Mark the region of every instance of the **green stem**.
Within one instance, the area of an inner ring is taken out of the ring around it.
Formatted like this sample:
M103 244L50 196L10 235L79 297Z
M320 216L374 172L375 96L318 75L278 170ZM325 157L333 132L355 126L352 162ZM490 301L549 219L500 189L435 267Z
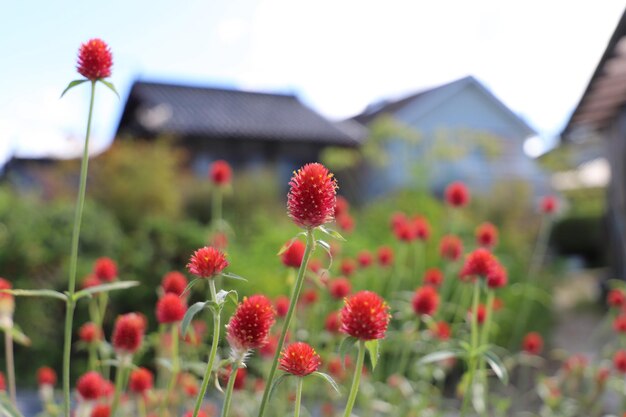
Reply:
M314 235L312 229L306 229L306 244L305 249L292 294L291 295L289 308L283 324L283 326L274 356L272 365L269 372L259 410L258 417L263 417L266 409L269 397L269 393L276 371L279 357L283 347L287 332L289 328L303 284L308 262L315 245Z
M485 319L481 334L480 347L484 346L488 343L492 319L492 314L494 298L494 291L487 289L487 303ZM480 373L483 379L484 393L484 402L487 406L488 402L488 382L486 370L486 362L484 356L481 356L479 365ZM487 412L486 406L484 411Z
M211 349L200 392L199 392L194 409L193 417L197 417L203 402L208 386L213 368L219 342L220 328L220 320L221 310L213 312L213 336ZM214 280L209 279L209 283L212 301L217 302L217 295Z
M302 377L297 377L297 386L296 391L295 406L294 417L299 417L300 413L301 405L301 398L304 378Z
M358 347L358 354L351 388L346 406L343 417L350 417L353 408L355 403L359 387L362 370L364 361L365 351L365 343L363 340L359 340Z
M118 355L118 362L119 360L118 368L116 373L115 386L114 396L111 407L110 412L110 416L115 417L117 409L119 405L120 398L123 391L126 378L126 374L127 368L126 364L127 358L122 355Z
M228 383L223 406L222 410L221 417L225 417L228 416L232 399L232 395L234 388L234 383L235 383L239 365L237 362L233 363L231 373L229 377Z
M146 409L145 398L144 394L140 394L138 398L137 399L137 405L139 416L140 417L146 417L147 413L146 414Z
M476 370L476 353L478 341L478 322L477 313L479 301L480 289L480 281L476 278L473 289L473 296L471 318L471 347L468 371L469 375L465 389L463 402L461 412L461 417L466 414L474 383L474 378Z
M395 372L404 374L404 371L408 366L411 355L413 348L413 341L409 339L404 342L402 348L400 358L398 362L399 366ZM416 333L418 339L419 337L419 333L421 325L421 317L418 316L417 320L417 324ZM408 377L409 372L407 372Z
M14 363L13 346L12 327L5 328L5 354L6 358L7 374L9 385L10 398L14 405L16 405L16 384Z
M75 304L74 295L75 291L79 240L82 215L84 205L88 167L89 141L94 103L96 82L94 79L91 83L91 93L86 134L81 165L80 180L73 229L70 258L69 272L68 295L66 313L64 341L63 370L64 412L66 417L70 417L70 367L73 317Z
M220 186L215 186L215 188L212 197L212 220L214 227L216 231L222 231L222 190Z
M96 371L97 365L97 353L96 351L97 347L96 342L92 341L93 342L89 342L88 347L88 362L89 370L92 371Z
M171 339L172 343L171 352L172 369L169 383L167 388L166 395L161 404L161 416L166 417L167 415L167 408L169 399L173 398L172 394L174 389L179 371L179 352L178 327L176 323L173 323L171 330Z

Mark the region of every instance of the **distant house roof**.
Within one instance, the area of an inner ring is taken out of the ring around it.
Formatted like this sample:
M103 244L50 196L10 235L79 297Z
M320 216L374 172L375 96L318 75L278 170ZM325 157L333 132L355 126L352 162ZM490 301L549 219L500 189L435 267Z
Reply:
M116 135L132 134L138 136L154 136L162 134L170 134L180 136L231 139L244 139L266 141L309 142L341 146L358 146L366 135L351 129L345 129L334 124L301 103L296 96L243 91L228 89L188 86L139 81L132 86Z
M535 130L503 103L481 83L472 76L466 76L466 77L435 87L419 91L415 93L397 100L389 100L375 103L367 107L364 112L354 117L353 120L363 124L368 124L381 115L392 115L409 105L420 104L420 111L424 113L429 111L446 99L462 89L471 85L476 87L482 92L484 96L501 110L503 114L511 120L525 135L529 136L537 134Z
M626 102L626 10L621 18L579 102L562 132L561 137L566 140L571 139L575 136L575 132L581 130L585 132L601 130L610 125Z

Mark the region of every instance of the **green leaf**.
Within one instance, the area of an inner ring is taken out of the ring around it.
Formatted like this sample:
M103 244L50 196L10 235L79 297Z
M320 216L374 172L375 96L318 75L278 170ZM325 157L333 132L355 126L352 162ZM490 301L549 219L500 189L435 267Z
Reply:
M378 360L379 354L379 342L378 338L373 340L369 340L365 342L365 346L369 352L370 362L372 366L372 369L375 369Z
M288 373L284 373L281 375L272 382L269 393L268 398L271 398L273 393L282 382L286 379L292 375Z
M69 85L65 88L60 97L62 98L70 89L75 87L85 82L90 81L86 79L82 79L80 80L75 80L70 82Z
M350 336L348 336L341 341L339 348L339 353L342 363L342 367L344 366L345 358L346 355L351 348L357 343L358 339L354 337Z
M0 392L0 414L9 417L23 417L19 410L14 406L12 402L6 394L5 392Z
M110 82L103 79L98 79L98 81L105 85L107 87L115 93L118 98L119 100L120 98L120 97L114 85Z
M186 335L187 331L192 320L195 315L203 309L210 302L197 302L190 307L186 312L181 324L181 333L183 337Z
M194 278L185 288L181 295L182 296L186 295L191 289L195 284L201 280L200 278Z
M173 368L172 363L169 359L160 357L162 358L157 358L155 361L157 365L157 366L162 367L169 371L172 371Z
M230 298L234 303L236 306L238 302L238 295L236 291L234 290L227 291L225 290L220 290L216 295L216 302L218 306L220 306L224 304L226 297Z
M331 246L326 241L319 239L315 241L321 246L328 252L332 251L331 250Z
M57 291L44 289L38 290L11 289L7 289L5 290L0 290L0 293L6 293L11 294L15 296L34 297L43 297L56 298L65 301L67 300L67 296L62 293Z
M325 373L320 372L316 371L311 374L311 375L319 377L327 381L338 394L341 394L341 391L338 385L331 376Z
M340 233L335 230L327 228L324 226L319 226L318 229L322 231L324 233L338 240L343 241L345 242L346 240Z
M426 364L440 361L445 360L451 358L455 358L462 357L463 353L461 350L447 350L443 351L439 351L428 354L421 358L417 363L420 364Z
M120 281L116 282L108 283L87 288L83 290L76 292L74 296L75 301L87 296L91 296L95 294L117 290L121 290L131 288L139 285L141 283L138 281Z
M221 276L232 279L240 280L246 282L248 280L236 274L228 272L224 272L226 273L222 273Z
M504 385L508 385L509 375L508 377L508 372L506 368L500 358L492 351L487 351L484 355L486 360L496 375Z
M15 324L14 324L12 328L11 329L11 334L13 338L14 342L27 347L31 345L31 341L29 337L23 333L19 326Z

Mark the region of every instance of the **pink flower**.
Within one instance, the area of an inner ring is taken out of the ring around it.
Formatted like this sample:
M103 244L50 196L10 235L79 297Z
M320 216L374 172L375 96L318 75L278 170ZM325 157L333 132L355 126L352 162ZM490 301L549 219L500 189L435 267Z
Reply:
M109 47L105 42L100 39L94 38L85 43L80 46L78 58L77 71L86 78L92 81L104 78L110 77L112 65L112 55Z

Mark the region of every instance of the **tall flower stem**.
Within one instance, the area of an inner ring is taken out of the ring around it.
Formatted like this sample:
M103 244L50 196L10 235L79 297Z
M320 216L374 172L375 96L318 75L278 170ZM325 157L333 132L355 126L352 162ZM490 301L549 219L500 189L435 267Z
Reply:
M222 194L222 190L220 186L216 186L212 195L212 222L214 226L216 231L222 231L222 200L223 202Z
M161 404L161 415L165 417L167 414L167 406L169 406L168 402L172 397L172 393L173 393L180 366L179 361L179 349L178 326L174 322L171 329L171 342L172 340L171 355L172 367L170 379L166 392L166 396Z
M79 189L76 206L71 246L69 271L68 294L67 300L64 338L63 371L64 413L66 417L70 417L70 367L73 319L75 304L74 293L75 295L77 267L79 239L85 196L88 167L89 141L94 103L96 81L92 79L91 84L90 101L86 134L81 165Z
M115 417L117 409L119 405L121 395L124 389L124 387L127 377L127 371L130 367L127 365L132 365L132 360L130 357L126 357L126 355L118 355L118 360L119 362L116 374L115 383L115 388L114 395L110 411L111 416Z
M223 405L222 410L221 417L225 417L228 416L232 399L232 395L234 388L234 383L235 383L239 365L238 362L233 363L231 373L229 377L227 388Z
M197 417L203 402L208 386L217 352L219 342L220 328L220 322L221 310L213 311L213 336L211 349L201 388L197 398L193 413L193 417ZM217 302L217 294L214 280L209 278L209 284L212 301Z
M305 273L307 269L307 265L315 245L313 230L309 228L306 231L306 244L305 249L294 287L291 295L289 307L283 325L281 333L276 349L271 367L266 382L264 391L259 410L258 417L262 417L266 409L269 397L269 393L276 371L280 354L282 350L298 300L304 281Z
M467 409L469 405L469 399L471 395L474 384L474 380L476 369L476 353L478 346L478 310L480 291L480 281L476 278L473 289L473 296L471 318L471 348L469 360L467 385L465 387L464 397L460 415L462 416L466 415Z
M484 327L483 325L480 341L480 347L484 346L488 343L489 339L490 330L492 321L492 317L494 297L494 291L489 289L487 291L487 303ZM488 396L489 392L488 387L488 383L486 369L486 362L483 355L480 359L480 366L479 364L480 374L483 378L484 390L484 396L485 404L488 404ZM485 414L487 411L485 407Z
M343 417L350 417L353 408L355 403L360 383L360 380L362 372L365 354L365 343L363 340L359 340L358 347L358 354L353 377L352 384Z
M15 370L14 366L13 343L13 339L11 331L13 327L8 327L5 331L5 354L6 358L7 374L9 385L9 389L11 401L16 405L16 389Z
M303 384L303 379L305 378L299 377L297 379L296 397L295 400L295 406L294 417L299 417L300 413L301 405L301 400Z

